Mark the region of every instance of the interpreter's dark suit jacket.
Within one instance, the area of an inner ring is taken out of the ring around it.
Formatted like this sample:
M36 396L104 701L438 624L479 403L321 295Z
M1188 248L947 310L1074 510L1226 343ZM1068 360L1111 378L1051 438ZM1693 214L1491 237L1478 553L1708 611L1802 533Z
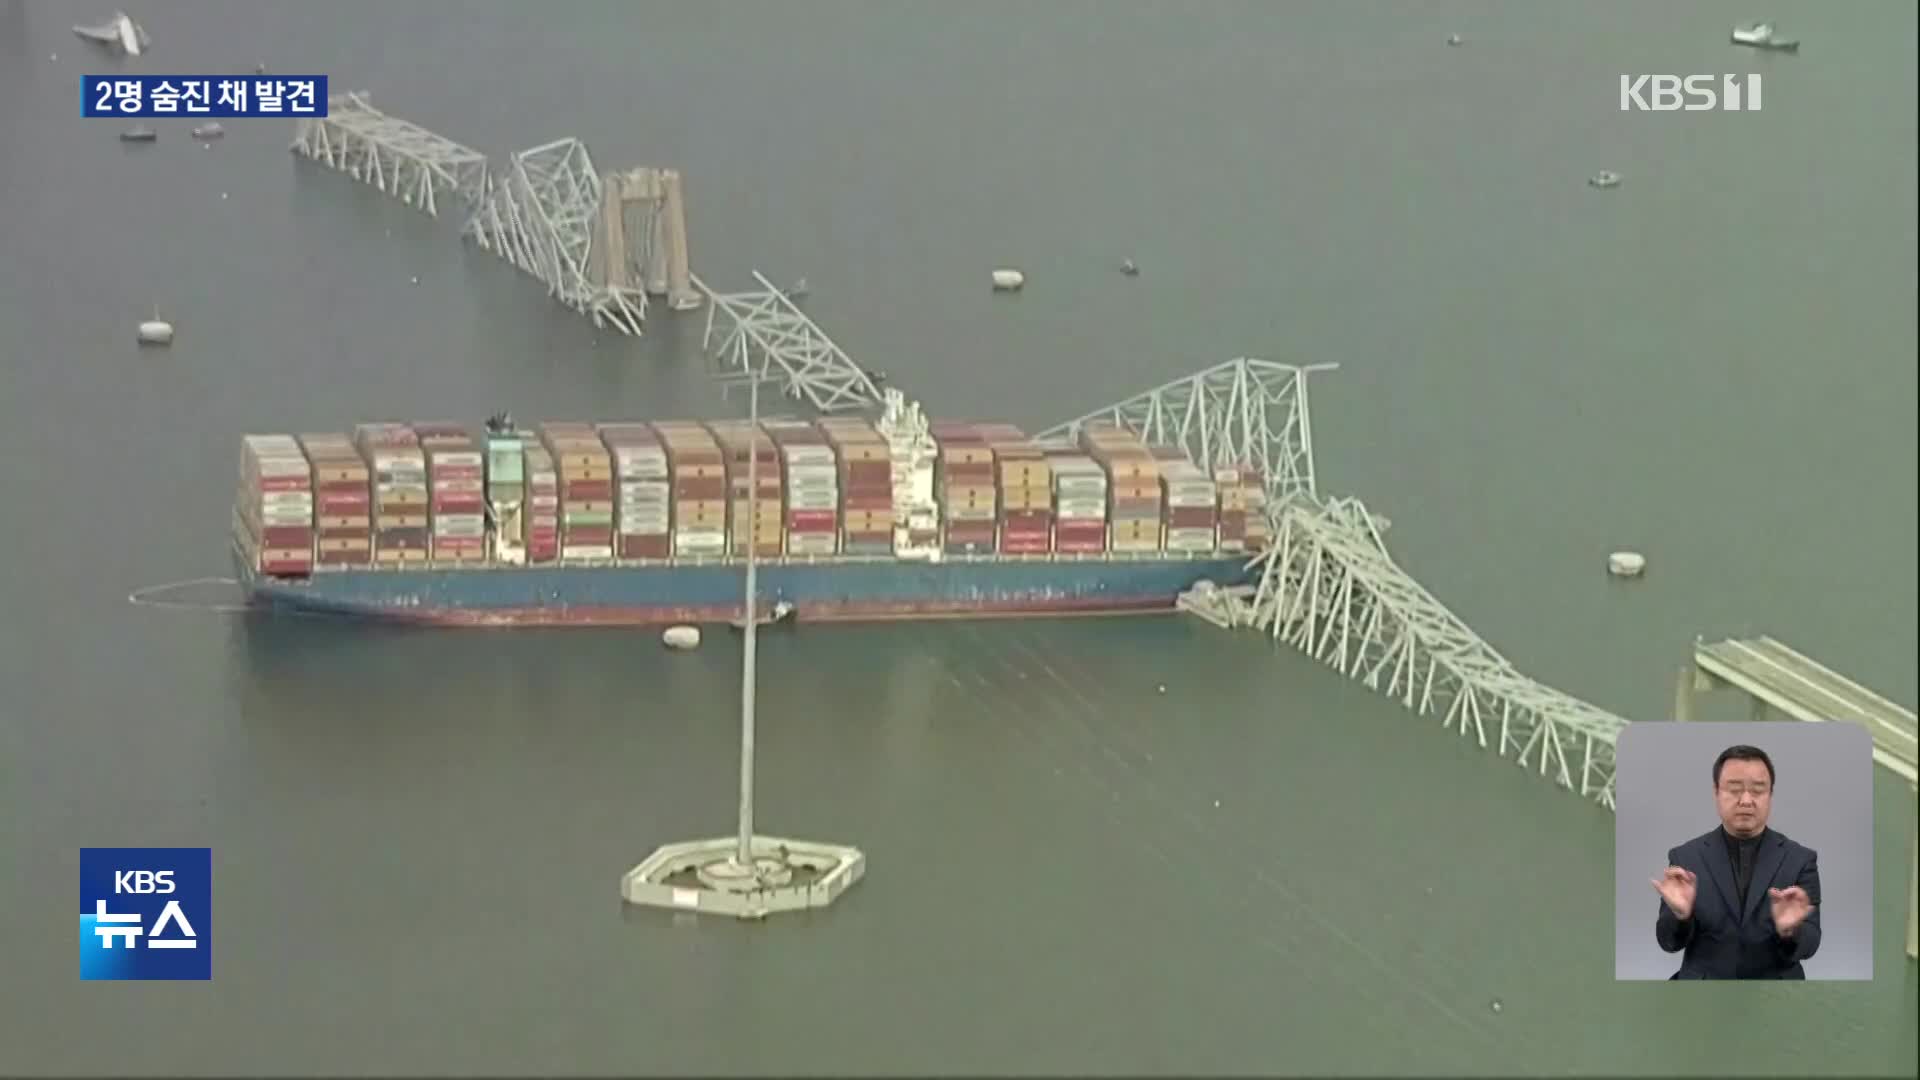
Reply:
M1656 924L1656 939L1664 952L1684 952L1681 966L1671 979L1806 979L1801 961L1815 955L1821 940L1820 912L1821 894L1815 851L1767 828L1754 855L1753 873L1744 904L1739 904L1735 871L1722 831L1717 828L1669 851L1669 864L1689 870L1696 876L1696 893L1691 918L1683 924L1661 899ZM1791 939L1780 939L1774 932L1769 889L1800 885L1814 906Z

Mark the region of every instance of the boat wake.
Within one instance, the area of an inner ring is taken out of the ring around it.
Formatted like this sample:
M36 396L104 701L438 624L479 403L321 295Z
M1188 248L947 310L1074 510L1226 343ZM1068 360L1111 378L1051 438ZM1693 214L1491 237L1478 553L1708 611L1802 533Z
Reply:
M235 578L227 577L207 577L149 586L129 593L128 600L132 605L177 610L189 610L219 613L238 613L250 610Z

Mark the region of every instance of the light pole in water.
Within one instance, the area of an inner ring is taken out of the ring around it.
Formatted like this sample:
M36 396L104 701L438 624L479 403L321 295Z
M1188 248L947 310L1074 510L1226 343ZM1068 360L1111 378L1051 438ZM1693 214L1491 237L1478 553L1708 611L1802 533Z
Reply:
M636 905L707 911L755 919L777 912L826 907L865 875L865 854L850 846L754 835L755 703L757 621L758 462L761 434L758 419L758 385L766 373L764 364L760 371L749 370L750 388L745 522L734 522L734 539L738 542L744 529L745 561L739 813L737 836L671 844L657 849L622 878L622 898Z

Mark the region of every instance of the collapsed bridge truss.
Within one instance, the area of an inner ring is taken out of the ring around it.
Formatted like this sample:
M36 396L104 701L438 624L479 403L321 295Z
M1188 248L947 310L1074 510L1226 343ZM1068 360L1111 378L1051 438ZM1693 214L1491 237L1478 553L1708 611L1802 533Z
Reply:
M1266 475L1272 544L1248 563L1257 581L1250 598L1224 597L1227 624L1259 630L1386 695L1421 716L1439 716L1441 726L1612 810L1616 739L1629 721L1527 678L1393 561L1382 537L1387 522L1352 498L1320 498L1313 458L1305 375L1333 365L1298 367L1242 358L1193 374L1051 429L1046 435L1072 434L1092 419L1112 419L1153 443L1180 446L1206 466L1255 465Z

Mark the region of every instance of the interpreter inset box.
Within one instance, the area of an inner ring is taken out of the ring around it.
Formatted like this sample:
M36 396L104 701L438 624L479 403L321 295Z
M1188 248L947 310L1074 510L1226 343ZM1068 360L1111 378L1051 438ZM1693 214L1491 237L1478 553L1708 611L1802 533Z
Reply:
M1846 722L1632 723L1621 732L1616 749L1616 980L1770 979L1859 980L1872 979L1872 740L1866 728Z

